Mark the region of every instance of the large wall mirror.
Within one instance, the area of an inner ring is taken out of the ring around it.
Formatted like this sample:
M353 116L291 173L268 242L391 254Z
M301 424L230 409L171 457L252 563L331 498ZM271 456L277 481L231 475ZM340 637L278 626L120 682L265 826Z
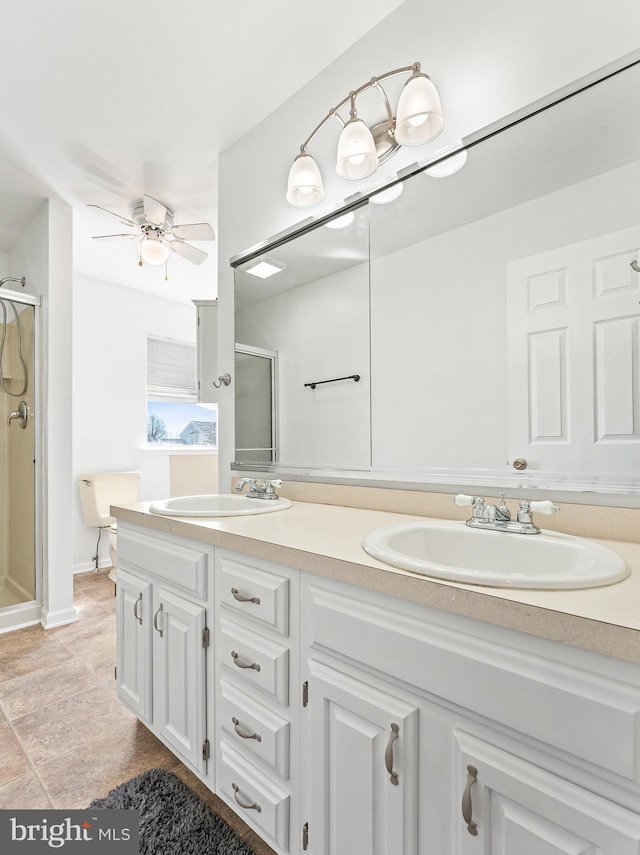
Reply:
M466 163L455 173L429 167L406 178L396 199L376 198L236 260L236 340L243 360L247 346L273 354L274 378L270 392L272 431L268 454L238 441L237 465L263 464L275 469L362 471L379 480L546 487L640 495L640 273L633 268L640 262L640 111L634 108L640 88L640 64L635 64L505 127L466 141ZM262 280L248 268L266 256L278 272ZM250 400L237 402L236 423L241 427L253 414Z

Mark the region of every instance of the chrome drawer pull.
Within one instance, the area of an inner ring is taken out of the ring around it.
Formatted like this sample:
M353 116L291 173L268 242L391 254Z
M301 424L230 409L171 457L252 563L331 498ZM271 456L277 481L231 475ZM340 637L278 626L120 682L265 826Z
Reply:
M261 601L259 597L249 597L239 593L238 589L232 586L231 591L233 596L238 602L245 603L253 603L259 605Z
M133 607L133 611L135 619L142 625L142 619L139 615L137 610L138 604L142 602L143 598L142 592L140 592L138 597Z
M385 752L385 763L387 771L390 776L390 782L394 785L398 785L398 774L393 769L393 746L395 741L399 735L399 726L395 723L390 724L391 734Z
M261 811L261 806L257 802L249 803L242 800L239 794L239 788L236 783L232 783L232 787L234 792L234 798L237 803L243 808L248 810L253 809L260 813Z
M477 824L472 820L472 810L471 787L476 781L478 771L476 767L472 765L467 765L467 779L462 801L462 811L463 819L467 826L467 829L470 835L477 836L478 834Z
M153 620L153 624L154 628L158 631L161 638L163 637L163 630L159 628L158 623L158 618L159 614L163 611L163 604L161 603L154 616Z
M239 657L239 654L235 651L231 651L231 656L233 660L235 665L240 668L247 669L252 669L258 672L261 670L259 664L255 663L251 663L251 664L243 662Z
M261 736L255 732L251 733L247 731L242 728L238 719L235 716L231 718L234 725L234 729L237 735L244 739L254 739L259 742L261 742Z

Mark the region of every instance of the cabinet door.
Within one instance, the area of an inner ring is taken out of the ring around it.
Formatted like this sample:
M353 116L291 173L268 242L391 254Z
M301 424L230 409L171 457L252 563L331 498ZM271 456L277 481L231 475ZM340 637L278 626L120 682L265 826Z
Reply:
M118 696L135 714L146 721L151 723L152 713L152 671L151 648L152 605L151 584L120 568L118 570L116 611L117 633L116 676Z
M566 780L474 736L457 731L455 737L459 775L459 790L465 808L459 807L461 845L455 849L465 855L588 855L637 855L640 850L640 816Z
M162 587L154 589L153 645L153 726L172 748L197 769L204 771L206 762L203 755L203 744L206 737L205 715L206 711L205 652L203 645L203 631L205 627L205 609L190 602Z
M309 849L316 855L415 855L417 843L417 774L418 710L416 706L399 698L392 687L386 692L314 660L309 661L310 768L310 790Z

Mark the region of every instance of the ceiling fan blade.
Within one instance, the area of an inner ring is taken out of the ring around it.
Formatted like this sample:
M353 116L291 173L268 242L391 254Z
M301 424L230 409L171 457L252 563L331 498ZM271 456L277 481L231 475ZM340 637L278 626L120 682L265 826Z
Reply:
M172 250L187 260L195 264L201 264L208 256L208 254L202 250L177 239L172 241L170 245Z
M123 224L133 226L137 225L131 220L121 215L108 210L100 206L93 204L89 204L86 206L95 208L101 210L114 216L118 218Z
M143 204L145 217L149 223L155 226L163 226L164 224L167 213L167 208L161 203L149 196L143 194Z
M196 223L192 224L175 225L171 230L171 234L177 238L183 240L187 240L204 241L215 240L215 234L213 229L209 223Z
M139 236L138 234L134 234L126 233L127 234L104 235L92 236L92 239L116 239L127 238L129 239L134 238L138 238Z

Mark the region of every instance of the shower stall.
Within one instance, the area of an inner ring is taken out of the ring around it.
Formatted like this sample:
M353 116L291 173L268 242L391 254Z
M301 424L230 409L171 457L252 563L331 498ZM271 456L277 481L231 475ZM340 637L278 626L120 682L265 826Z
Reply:
M0 577L0 632L35 622L40 619L41 605L39 550L36 545L37 486L36 471L36 427L34 415L38 408L37 345L37 308L40 300L30 294L2 289L0 293ZM24 285L24 280L7 277L0 280L0 288L10 281Z

